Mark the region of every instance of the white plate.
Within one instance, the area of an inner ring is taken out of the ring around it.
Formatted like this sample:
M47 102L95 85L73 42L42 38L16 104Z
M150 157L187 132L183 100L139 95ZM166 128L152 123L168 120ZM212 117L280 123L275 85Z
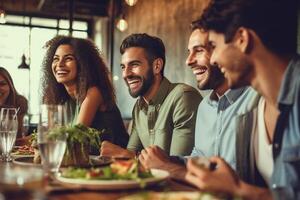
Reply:
M33 162L34 156L23 156L25 155L21 156L21 155L17 157L13 157L13 161L11 161L15 164L26 166L42 167L40 166L43 166L39 163L35 163Z
M208 193L198 192L192 192L188 191L190 192L147 192L136 194L135 194L120 198L119 200L222 200L226 198L220 198L215 196Z
M33 163L34 155L23 155L11 154L11 155L13 159L13 163L20 165L33 166L41 166L41 163ZM110 164L112 161L107 158L102 158L98 156L96 156L90 155L90 160L93 166L104 166ZM92 166L91 165L87 165L90 166Z
M56 178L61 184L67 187L78 188L90 189L105 190L129 189L135 188L139 188L144 184L147 186L155 184L160 182L168 178L170 174L166 171L157 169L151 169L151 173L152 173L154 177L142 179L142 183L135 180L94 180L78 179L66 178L59 175Z
M23 157L34 157L34 155L28 154L21 154L11 153L11 156L13 159Z

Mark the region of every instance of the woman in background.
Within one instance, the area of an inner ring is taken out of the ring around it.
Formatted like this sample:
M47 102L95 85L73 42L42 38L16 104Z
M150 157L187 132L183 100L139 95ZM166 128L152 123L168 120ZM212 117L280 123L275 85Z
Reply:
M129 136L126 131L123 123L119 109L116 105L114 89L109 78L109 72L97 48L94 43L88 40L63 36L56 36L46 44L47 51L43 63L43 81L42 85L43 93L43 99L44 103L53 104L65 104L69 105L73 114L73 123L80 124L100 130L105 129L109 134L108 138L103 138L123 147L127 146Z
M19 109L17 116L18 122L18 124L17 141L21 139L24 131L23 124L23 120L24 116L27 112L28 108L27 99L23 96L18 94L18 93L15 88L13 81L9 73L5 68L1 67L0 68L0 108L4 106L14 107L15 108Z

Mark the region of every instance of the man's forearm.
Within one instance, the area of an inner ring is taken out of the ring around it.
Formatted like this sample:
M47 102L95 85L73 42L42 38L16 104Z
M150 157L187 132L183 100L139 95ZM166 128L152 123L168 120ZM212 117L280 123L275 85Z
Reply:
M123 149L125 150L121 153L120 157L133 158L136 156L136 152L132 150L127 149Z
M162 169L168 171L170 174L171 178L178 180L183 181L185 180L185 176L187 171L185 165L183 165L175 163L169 162L170 163L165 163L165 164Z
M266 188L257 187L246 183L245 182L241 182L240 186L236 194L246 200L258 200L262 199L266 200L270 200L274 199L272 197L271 191Z

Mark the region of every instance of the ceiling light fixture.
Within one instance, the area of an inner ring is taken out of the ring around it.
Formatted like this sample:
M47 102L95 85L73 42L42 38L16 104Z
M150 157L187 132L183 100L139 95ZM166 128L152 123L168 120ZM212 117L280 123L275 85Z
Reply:
M6 22L6 14L3 8L2 10L0 7L0 24L5 24Z
M21 63L18 67L18 69L24 69L29 70L30 68L30 54L31 38L31 29L29 26L29 34L28 43L29 41L28 48L29 48L28 51L28 58L29 64L26 63L25 49L24 52L21 58ZM23 15L24 13L23 20L23 26L25 26L25 12L26 14L25 0L23 0ZM31 24L31 19L30 21L30 26ZM30 85L29 83L29 87L30 89Z
M26 62L26 58L24 53L21 58L21 63L18 67L18 69L30 69L30 67Z
M139 0L125 0L126 3L130 6L134 6L137 2Z
M123 31L127 30L128 26L128 24L126 20L125 21L124 17L121 17L118 21L116 27L117 25L117 27L121 32L125 32Z

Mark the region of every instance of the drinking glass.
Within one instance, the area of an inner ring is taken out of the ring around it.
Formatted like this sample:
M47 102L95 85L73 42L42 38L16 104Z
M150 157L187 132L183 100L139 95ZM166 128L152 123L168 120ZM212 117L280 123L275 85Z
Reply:
M11 156L10 155L11 152L16 139L18 127L17 113L17 109L15 108L10 108L2 107L0 111L0 150L2 153L2 160L7 162L12 160Z
M28 134L30 123L29 115L27 114L25 114L23 118L23 124L22 137L24 137L28 136L29 132Z
M5 200L20 200L18 199L27 200L42 200L44 195L43 192L43 172L41 168L35 167L12 165L8 163L0 165L0 191ZM1 194L0 199L1 200Z
M40 112L39 121L37 135L37 141L42 163L43 167L45 171L50 177L58 172L61 163L65 152L66 146L67 133L61 132L62 131L57 132L58 128L65 125L67 121L66 116L66 111L64 105L42 105L41 114Z

